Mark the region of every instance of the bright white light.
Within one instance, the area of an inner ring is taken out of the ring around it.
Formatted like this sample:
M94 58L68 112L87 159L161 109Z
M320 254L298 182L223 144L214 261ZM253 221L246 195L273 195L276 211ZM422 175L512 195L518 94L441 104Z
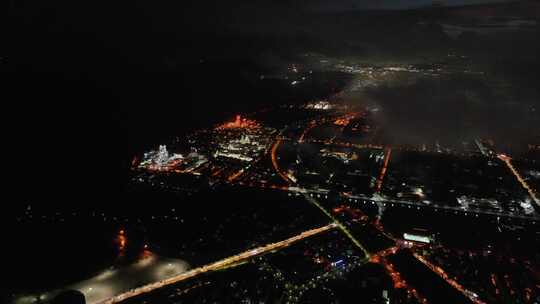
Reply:
M430 243L430 239L428 237L424 236L417 235L405 233L403 234L405 239L408 240L420 242L426 243Z

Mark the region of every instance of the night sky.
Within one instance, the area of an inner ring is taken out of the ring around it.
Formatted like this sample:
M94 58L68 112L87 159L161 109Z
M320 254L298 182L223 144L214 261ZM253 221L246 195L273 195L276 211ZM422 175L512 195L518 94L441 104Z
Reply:
M411 0L407 1L391 0L379 0L381 1L374 0L370 1L350 0L329 1L313 0L311 1L304 1L307 8L323 11L329 11L354 10L377 9L387 9L391 10L412 9L422 7L430 6L435 2L428 0ZM449 0L438 2L441 4L448 6L457 6L481 4L503 2L509 2L506 0Z

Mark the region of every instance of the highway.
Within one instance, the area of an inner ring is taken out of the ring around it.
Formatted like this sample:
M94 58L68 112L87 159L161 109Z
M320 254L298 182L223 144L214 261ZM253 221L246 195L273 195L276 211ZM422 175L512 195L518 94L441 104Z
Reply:
M287 247L296 242L320 233L327 231L336 227L336 223L334 223L321 227L305 231L300 234L279 242L269 244L243 252L239 254L225 258L219 261L196 268L172 277L136 288L130 290L126 292L104 300L99 302L98 304L108 304L119 303L128 299L145 294L169 285L175 284L184 280L209 272L215 271L251 258L266 253Z
M305 129L302 133L298 140L299 143L303 143L306 135L308 132L316 126L317 126L317 122L316 120L312 120L309 125Z
M392 255L396 253L399 247L392 247L374 254L370 260L371 262L380 264L385 270L392 280L394 288L402 288L406 289L408 293L416 298L419 303L424 304L428 303L427 299L422 296L418 291L407 283L402 277L401 273L396 270L393 264L392 264L387 260L387 256Z
M307 140L304 140L303 143L313 143L320 144L328 146L341 147L347 147L347 148L351 147L359 149L381 149L385 148L381 145L373 144L356 144L348 142L337 141L333 140L324 140L311 139Z
M275 170L280 176L282 179L288 183L290 183L290 180L285 173L281 172L281 171L277 162L277 157L276 153L278 148L282 141L283 140L279 137L278 137L271 149L271 159L273 166Z
M358 195L342 194L351 202L361 202L368 203L373 202L385 204L390 204L390 207L393 207L393 204L407 206L411 208L428 208L458 212L471 215L480 214L499 216L508 218L512 218L536 221L540 220L539 216L534 214L530 215L521 215L519 214L498 212L487 210L472 209L468 210L461 207L431 204L431 205L424 204L420 202L409 201L399 200L388 198L381 198ZM305 190L308 192L310 190Z
M376 188L376 192L379 193L381 192L382 188L383 181L386 174L389 162L391 156L392 148L388 147L385 152L384 162L381 171L379 178L377 179Z
M451 286L460 292L472 302L476 304L485 304L485 302L481 301L475 293L467 289L460 284L449 276L443 269L433 264L428 261L422 256L416 253L413 253L414 257L443 279Z
M336 226L354 243L357 247L361 249L367 258L369 258L370 254L368 250L350 233L350 231L329 212L312 197L306 194L304 194L305 197L307 201L311 202L313 204L318 208L333 221Z
M525 215L514 213L475 209L466 209L462 207L450 206L438 204L427 204L416 201L409 201L393 199L393 198L351 194L342 192L340 195L350 203L378 204L382 204L389 207L393 207L399 205L413 209L427 208L449 212L453 211L456 215L458 212L467 216L486 215L517 219L531 221L535 223L540 220L540 216L535 214ZM271 189L285 191L295 195L299 195L318 196L316 195L328 196L327 191L319 189L312 189L297 187L280 186L272 185L268 186L260 185L254 185L244 184L244 186L249 186L254 188Z
M533 200L538 207L540 207L540 200L536 195L536 194L532 188L530 187L526 181L519 173L515 168L511 162L511 158L510 157L503 154L499 154L497 157L504 162L522 186L522 187L526 189Z

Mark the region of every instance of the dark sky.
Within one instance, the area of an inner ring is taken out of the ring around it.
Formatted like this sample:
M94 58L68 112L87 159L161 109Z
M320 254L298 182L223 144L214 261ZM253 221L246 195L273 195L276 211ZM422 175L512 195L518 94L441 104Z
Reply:
M446 0L442 1L424 0L410 0L406 1L398 0L337 0L333 1L317 0L312 0L310 1L305 1L306 5L316 10L327 11L357 10L368 9L407 9L423 7L432 5L433 2L441 3L447 6L457 6L479 4L489 3L508 2L508 0Z
M430 5L434 2L449 6L456 6L480 4L491 3L510 2L513 0L440 0L436 1L430 0L334 0L330 1L326 0L254 0L250 1L240 0L235 1L226 1L227 5L233 7L237 5L256 5L260 6L269 5L290 5L316 9L324 9L326 8L336 10L367 9L405 9L416 8ZM206 1L207 4L212 1Z

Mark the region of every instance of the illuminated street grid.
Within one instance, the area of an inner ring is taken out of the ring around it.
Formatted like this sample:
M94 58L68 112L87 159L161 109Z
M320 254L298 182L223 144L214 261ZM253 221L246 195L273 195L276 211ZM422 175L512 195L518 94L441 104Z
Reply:
M197 131L183 138L179 138L169 146L161 145L157 150L148 152L134 161L135 171L140 173L132 180L171 190L197 189L206 185L223 184L234 184L252 187L280 189L294 193L310 193L327 195L331 190L344 198L381 203L403 204L412 206L448 209L471 214L479 213L536 219L538 200L535 191L510 163L509 158L493 151L493 147L480 140L475 140L476 151L463 152L442 148L439 143L431 150L424 145L413 147L396 144L385 145L384 133L376 122L378 109L368 108L352 109L334 106L332 102L318 101L289 111L313 111L313 118L286 125L279 130L266 127L260 122L238 115L233 120L216 126L212 129Z
M415 253L417 258L442 276L454 278L459 281L464 285L463 289L467 288L476 291L474 295L467 291L472 297L483 299L488 303L505 303L513 301L520 303L531 303L540 293L540 285L536 284L527 284L527 282L535 282L536 271L531 267L535 262L528 260L524 260L523 263L516 263L518 258L508 254L498 254L494 253L490 250L478 250L469 252L438 246L432 246L426 256ZM469 264L479 265L473 268L465 266Z
M148 184L175 191L185 191L186 185L196 192L198 188L219 185L230 185L283 190L294 196L303 196L331 220L336 227L371 261L383 265L394 281L394 285L403 287L422 304L426 299L414 288L405 283L387 258L401 248L411 248L419 245L396 238L385 232L379 222L358 224L358 219L352 220L341 212L347 208L342 206L334 215L316 199L335 198L357 208L375 206L378 210L377 218L388 208L399 206L421 210L423 208L440 209L477 217L481 214L537 221L539 204L536 191L521 174L512 164L510 156L497 153L493 145L477 138L471 143L463 143L463 147L446 146L438 142L413 145L406 145L387 141L383 126L377 123L378 108L361 107L355 108L344 107L333 101L341 94L337 94L328 101L319 101L299 106L290 106L286 111L308 113L303 119L270 128L251 117L237 116L231 120L208 130L201 130L177 140L168 146L163 145L134 160L135 182ZM415 254L416 258L453 288L475 303L483 303L476 294L419 255ZM318 278L286 289L290 301L297 301L308 286L315 286ZM169 181L176 175L188 176L197 183L183 182L181 187ZM149 287L137 289L130 297L160 288L161 282ZM215 270L240 260L233 258L204 269ZM166 281L167 285L192 277L194 270L176 280ZM332 276L334 272L330 271L319 277L324 278ZM113 302L126 299L119 295ZM381 73L397 72L390 69ZM385 248L387 242L395 244ZM368 250L366 243L372 248L381 248Z

